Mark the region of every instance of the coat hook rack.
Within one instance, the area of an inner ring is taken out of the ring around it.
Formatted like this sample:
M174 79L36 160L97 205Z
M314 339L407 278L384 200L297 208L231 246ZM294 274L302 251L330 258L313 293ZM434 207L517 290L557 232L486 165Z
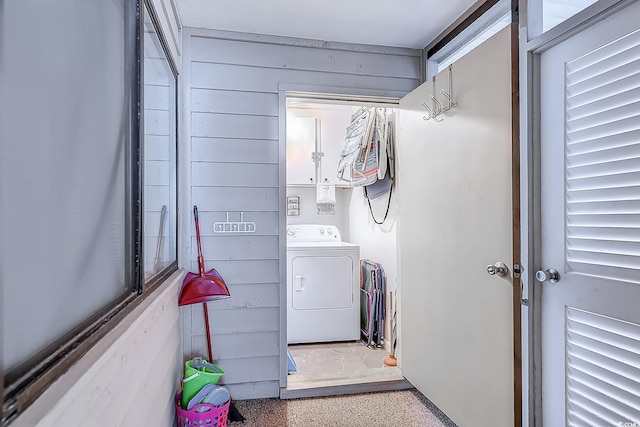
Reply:
M229 212L226 212L226 222L214 222L214 233L252 233L256 231L256 226L255 222L248 222L244 221L244 212L240 212L240 221L229 221Z
M427 111L427 115L422 118L426 121L432 119L437 122L440 122L444 119L438 119L438 116L456 106L456 104L453 100L452 65L449 65L448 69L449 79L449 88L448 92L443 89L440 92L447 100L444 106L436 97L436 76L432 77L433 88L431 97L432 106L429 106L426 102L422 101L421 106Z

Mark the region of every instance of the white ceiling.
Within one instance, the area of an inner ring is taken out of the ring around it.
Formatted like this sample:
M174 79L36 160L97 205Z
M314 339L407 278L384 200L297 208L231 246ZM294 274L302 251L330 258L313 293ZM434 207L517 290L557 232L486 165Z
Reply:
M357 43L374 45L407 47L420 49L425 47L473 4L476 0L327 0L320 1L286 0L177 0L184 26L313 39L327 41Z

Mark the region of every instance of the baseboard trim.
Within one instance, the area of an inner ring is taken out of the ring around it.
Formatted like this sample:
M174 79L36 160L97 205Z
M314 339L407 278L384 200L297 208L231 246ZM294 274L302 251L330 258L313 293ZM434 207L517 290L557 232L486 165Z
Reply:
M308 388L303 388L297 387L294 389L280 388L280 399L290 399L331 396L334 395L341 395L356 394L381 391L390 391L412 389L413 385L405 379L400 380L392 380L339 385L324 386Z

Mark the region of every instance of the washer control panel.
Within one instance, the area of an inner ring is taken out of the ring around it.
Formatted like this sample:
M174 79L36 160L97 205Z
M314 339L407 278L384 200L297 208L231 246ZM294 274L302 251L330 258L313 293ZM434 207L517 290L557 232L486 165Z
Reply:
M340 233L337 227L333 225L301 224L303 225L291 225L287 227L287 238L289 241L306 242L330 242L328 241L338 242L342 241Z

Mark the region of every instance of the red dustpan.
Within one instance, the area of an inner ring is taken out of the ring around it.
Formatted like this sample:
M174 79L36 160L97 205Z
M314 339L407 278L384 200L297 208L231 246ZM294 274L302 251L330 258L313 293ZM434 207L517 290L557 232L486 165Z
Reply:
M208 349L209 362L213 363L210 328L207 302L230 297L230 294L226 284L220 274L214 269L205 272L204 263L204 258L202 253L198 214L197 206L194 206L194 213L198 252L198 258L199 274L189 272L184 279L178 302L180 306L198 303L203 303Z

